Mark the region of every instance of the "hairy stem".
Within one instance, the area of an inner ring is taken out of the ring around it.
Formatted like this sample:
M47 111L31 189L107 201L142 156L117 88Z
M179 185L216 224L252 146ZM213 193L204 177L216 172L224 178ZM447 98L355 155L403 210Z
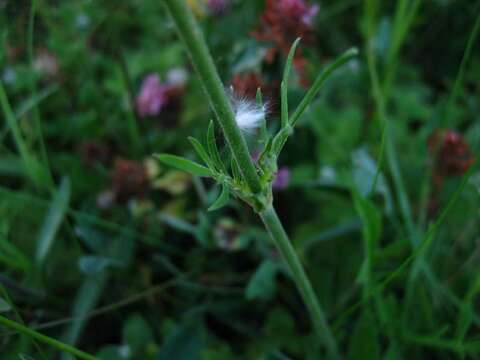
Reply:
M184 43L190 55L193 64L199 76L211 106L225 135L227 141L245 180L253 193L257 193L261 191L261 185L256 171L248 150L247 145L235 120L235 116L228 98L225 93L224 87L221 81L200 29L192 13L186 4L184 0L164 0L164 1L176 25L178 32Z
M97 358L76 348L37 332L25 326L14 321L8 319L0 315L0 324L10 329L26 335L37 340L45 343L60 350L71 354L75 356L79 359L88 360L97 360Z
M261 185L245 141L236 123L233 111L200 29L193 15L184 0L163 0L167 7L176 25L179 34L188 50L195 68L206 92L211 105L221 126L231 150L246 181L253 192L258 194L262 189ZM327 323L325 316L303 267L273 207L269 205L259 213L275 244L278 248L307 307L310 312L312 321L316 330L323 341L331 358L339 358L336 343Z
M301 295L312 316L312 321L318 334L323 340L331 358L338 358L338 353L335 340L326 320L325 316L303 267L279 219L272 205L260 213L260 216L271 237L281 254L283 259L287 265Z

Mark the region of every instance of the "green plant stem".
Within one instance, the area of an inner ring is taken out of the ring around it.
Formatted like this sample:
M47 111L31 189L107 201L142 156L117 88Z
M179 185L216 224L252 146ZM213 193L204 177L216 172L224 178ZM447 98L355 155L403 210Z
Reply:
M89 360L97 360L97 358L76 348L57 340L44 335L33 330L25 326L14 321L8 319L0 315L0 324L4 326L20 333L24 334L37 340L45 343L62 351L67 352L75 356L80 359Z
M195 68L199 76L211 105L221 126L231 150L248 185L254 193L260 192L262 187L244 139L235 121L235 117L229 100L226 94L200 29L184 0L163 0L167 7L175 23L180 36L188 50ZM339 358L335 341L327 323L325 316L301 263L273 207L269 205L261 211L260 215L275 244L278 248L286 263L305 303L310 311L313 324L320 337L324 340L327 350L331 358Z
M279 219L273 206L270 206L259 214L273 241L280 252L289 269L294 280L301 295L311 314L313 323L318 334L323 339L328 352L331 358L339 358L335 340L326 319L323 311L318 301L310 282L300 261Z
M190 55L193 64L201 81L212 108L224 133L233 155L236 160L244 178L250 189L254 193L259 193L262 187L250 155L246 142L241 133L236 123L233 110L217 71L200 29L192 13L184 0L164 0L164 1L176 25L178 32L184 43Z

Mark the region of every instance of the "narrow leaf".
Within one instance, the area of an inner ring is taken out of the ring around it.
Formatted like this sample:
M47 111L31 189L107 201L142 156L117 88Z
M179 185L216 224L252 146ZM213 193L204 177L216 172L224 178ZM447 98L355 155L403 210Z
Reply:
M288 123L288 91L289 75L291 71L294 55L297 47L301 39L297 38L290 49L286 62L283 74L283 77L281 85L281 124L283 129Z
M37 265L42 266L52 246L56 234L67 211L71 190L70 182L68 178L63 178L59 189L52 201L39 234L37 241L36 258Z
M216 142L215 136L215 132L214 123L212 119L209 124L208 130L207 133L207 143L209 154L218 170L223 171L221 172L226 172L225 167L221 159Z
M326 67L318 76L311 87L306 94L291 117L290 122L292 126L297 122L300 117L312 101L322 87L325 82L335 70L349 61L349 60L358 55L358 50L355 48L351 48L345 52L335 61L331 64Z
M240 181L242 177L241 176L240 170L236 161L234 157L232 157L231 162L231 167L232 175L235 181Z
M203 146L198 140L192 137L188 137L189 140L192 144L195 150L200 157L205 163L208 167L213 168L213 162L212 160Z
M213 211L221 208L227 204L230 198L229 193L229 191L226 186L222 186L222 191L220 195L216 200L208 209L208 211Z
M10 305L7 301L0 297L0 313L5 312L7 312L11 310L11 306Z
M154 157L164 164L171 166L197 176L202 176L207 177L212 176L211 170L199 164L185 158L173 155L167 154L155 154Z

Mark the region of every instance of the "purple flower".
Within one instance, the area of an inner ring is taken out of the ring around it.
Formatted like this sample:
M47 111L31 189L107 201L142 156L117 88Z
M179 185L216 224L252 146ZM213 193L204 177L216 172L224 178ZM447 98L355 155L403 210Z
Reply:
M313 22L314 17L316 16L319 10L319 8L318 4L315 4L308 8L306 12L303 15L301 19L304 24L308 26L311 26Z
M319 6L316 4L310 6L303 0L280 0L279 5L283 12L288 15L300 20L305 26L311 26L313 19L319 11Z
M230 0L207 0L207 5L209 10L212 14L217 15L222 14L227 8L230 4Z
M136 105L137 111L140 117L153 116L158 115L162 108L168 102L167 91L169 90L170 86L161 83L160 78L157 74L150 74L145 77L142 83L140 91L136 99Z
M290 170L286 167L281 167L278 171L276 175L276 177L272 184L272 188L276 190L281 190L287 188L289 184L290 180Z

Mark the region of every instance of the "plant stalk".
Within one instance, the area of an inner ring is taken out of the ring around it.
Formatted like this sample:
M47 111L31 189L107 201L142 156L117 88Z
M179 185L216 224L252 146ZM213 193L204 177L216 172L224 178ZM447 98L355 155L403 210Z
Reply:
M319 303L316 295L295 250L292 245L273 206L270 206L259 214L264 224L287 266L306 305L312 317L312 322L319 337L323 339L324 343L331 358L339 358L339 356L335 340L326 319L323 311Z
M60 350L71 354L76 357L80 359L87 360L98 360L97 358L74 347L57 340L49 337L33 330L23 325L4 317L0 315L0 324L17 332L28 336L56 348Z
M191 11L186 4L185 0L163 0L190 55L192 61L202 83L210 103L220 124L231 150L246 181L252 192L257 193L262 192L262 187L250 155L244 138L236 123L232 108L200 29ZM326 320L325 316L303 267L272 205L267 205L259 214L265 226L283 258L311 315L312 322L319 338L323 339L328 353L331 358L339 358L335 340Z
M226 95L225 90L211 56L201 31L191 11L184 0L164 0L165 3L176 25L178 32L188 51L192 62L203 86L211 106L224 133L228 144L246 182L253 193L261 193L262 187L253 163L245 140L235 121L235 116L230 101Z

